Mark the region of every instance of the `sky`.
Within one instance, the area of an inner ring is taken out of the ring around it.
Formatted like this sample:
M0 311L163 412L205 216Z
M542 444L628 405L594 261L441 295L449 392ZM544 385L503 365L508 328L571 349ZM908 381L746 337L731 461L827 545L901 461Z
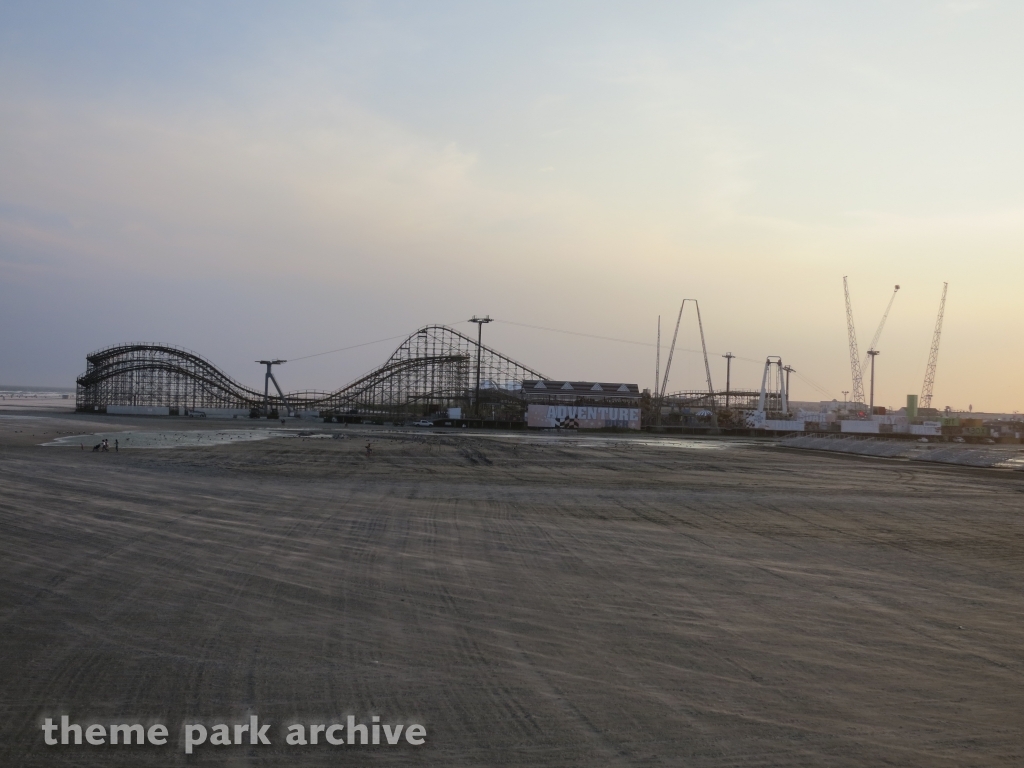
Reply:
M1005 412L1022 409L1021 298L1024 281L1024 51L1024 3L962 0L924 2L406 3L0 2L0 384L72 386L90 351L123 341L161 341L195 350L244 383L261 386L261 357L290 358L277 375L284 389L335 389L384 362L406 333L435 322L475 334L469 316L490 314L484 342L552 378L653 383L658 316L666 348L682 298L698 299L715 388L725 387L725 352L733 353L732 387L758 387L767 354L794 366L793 398L842 400L851 383L842 277L848 276L862 356L897 283L901 286L877 349L876 403L898 407L921 388L943 283L949 284L933 406ZM705 387L696 317L686 306L668 389Z

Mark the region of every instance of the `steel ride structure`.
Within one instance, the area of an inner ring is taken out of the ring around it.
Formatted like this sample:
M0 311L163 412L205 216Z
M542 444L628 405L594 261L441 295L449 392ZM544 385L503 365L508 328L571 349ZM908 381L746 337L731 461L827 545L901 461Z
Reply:
M704 408L722 411L731 409L736 410L757 410L761 390L741 390L717 391L710 394L705 391L695 390L668 393L663 399L663 405L675 408Z
M169 344L131 343L115 345L87 355L87 371L77 379L76 409L82 411L100 411L111 405L167 407L179 413L204 409L248 409L252 416L314 411L324 417L360 415L388 418L400 418L430 415L454 406L491 419L522 418L522 381L547 377L447 326L431 324L410 335L381 366L335 392L301 391L270 395L240 384L197 353ZM479 366L479 403L475 386Z

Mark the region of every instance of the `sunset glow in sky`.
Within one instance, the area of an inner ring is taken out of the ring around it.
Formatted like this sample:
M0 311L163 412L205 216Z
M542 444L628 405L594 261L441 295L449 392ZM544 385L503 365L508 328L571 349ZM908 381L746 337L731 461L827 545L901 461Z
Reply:
M657 316L666 336L682 297L699 298L717 387L725 387L724 352L734 352L733 385L755 387L765 355L779 355L798 370L793 396L806 401L838 397L851 388L841 278L849 276L863 355L895 284L902 285L879 348L876 402L897 407L920 389L943 281L950 283L933 405L1008 411L1024 407L1020 333L1024 279L1024 6L1017 2L447 3L0 3L0 297L2 384L72 385L93 350L120 341L167 341L199 351L241 382L261 385L260 357L292 358L407 333L429 323L455 324L488 312L487 343L552 377L652 384ZM335 389L387 359L396 340L284 365L278 377L285 388ZM701 388L704 374L698 354L679 352L669 389ZM645 342L626 344L531 329L513 322ZM684 317L680 347L699 349L695 319Z

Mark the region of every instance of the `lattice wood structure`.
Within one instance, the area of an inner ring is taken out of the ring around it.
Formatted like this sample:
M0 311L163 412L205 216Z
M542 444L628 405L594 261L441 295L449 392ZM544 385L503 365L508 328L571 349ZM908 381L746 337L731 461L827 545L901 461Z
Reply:
M367 414L396 418L429 415L451 407L460 407L489 418L504 419L522 417L521 389L523 380L545 378L542 374L482 344L478 350L476 341L450 327L436 325L424 327L407 338L384 364L335 392L301 391L286 393L287 405L294 410L317 411L324 415ZM132 343L113 346L87 355L87 371L77 379L77 409L85 411L104 409L109 405L154 406L187 409L219 408L250 409L255 416L265 411L264 393L238 383L197 353L167 344ZM271 411L285 408L276 392L267 399ZM480 368L480 404L475 403L475 384L478 359Z

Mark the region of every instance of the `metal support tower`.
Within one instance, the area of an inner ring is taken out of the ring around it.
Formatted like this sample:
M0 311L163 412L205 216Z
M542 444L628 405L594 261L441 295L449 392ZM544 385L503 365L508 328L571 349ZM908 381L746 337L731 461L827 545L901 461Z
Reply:
M870 359L871 366L870 383L870 392L869 415L873 415L874 411L875 367L875 359L880 352L870 348L867 353Z
M698 300L694 299L693 302L696 308L698 323L701 339L703 357L706 375L706 379L709 395L713 396L714 392L713 388L707 351Z
M660 328L660 323L661 317L659 314L657 325L656 365L656 373L654 383L654 395L657 400L659 392L660 370L660 341L661 337Z
M480 414L480 385L481 365L482 343L482 325L493 321L488 315L480 319L475 315L469 321L478 325L477 358L474 408L478 417Z
M864 396L863 379L857 341L847 277L843 276L848 332L848 340L851 366L852 388L854 402L864 404Z
M944 308L948 286L948 283L944 282L937 319L934 330L932 343L927 364L920 402L920 407L930 408L933 394L934 381L944 314Z
M278 359L273 360L261 360L256 362L266 365L264 401L264 413L269 416L270 411L269 394L269 382L273 382L284 405L286 413L289 413L289 407L285 396L272 372L272 367L287 362L286 360Z
M685 298L681 304L676 323L672 341L664 375L659 394L659 414L660 412L660 401L664 398L666 390L675 347L681 320L686 301Z
M699 302L695 299L683 299L679 311L668 358L660 390L657 399L655 423L660 425L661 406L666 394L670 371L682 316L686 301L692 302L696 309L704 362L709 399L714 402L714 395L706 346L699 306Z
M695 299L684 299L681 304L666 366L660 392L659 398L663 398L667 390L667 386L683 310L687 301L692 302L696 309L706 376L709 396L714 394L708 357L699 306L699 302Z
M725 394L725 408L729 409L730 394L731 386L731 360L736 357L730 352L722 356L727 360L727 382Z
M682 315L686 300L685 298L681 303L670 349L663 378L660 384L656 381L656 387L654 407L654 424L661 425L661 412L666 390L676 342L680 325ZM660 315L659 317L659 356L660 354Z
M784 367L780 356L769 356L766 358L757 410L761 412L770 412L774 411L788 413L788 396L786 380L784 373ZM773 404L778 408L772 408ZM777 368L777 376L775 372Z

